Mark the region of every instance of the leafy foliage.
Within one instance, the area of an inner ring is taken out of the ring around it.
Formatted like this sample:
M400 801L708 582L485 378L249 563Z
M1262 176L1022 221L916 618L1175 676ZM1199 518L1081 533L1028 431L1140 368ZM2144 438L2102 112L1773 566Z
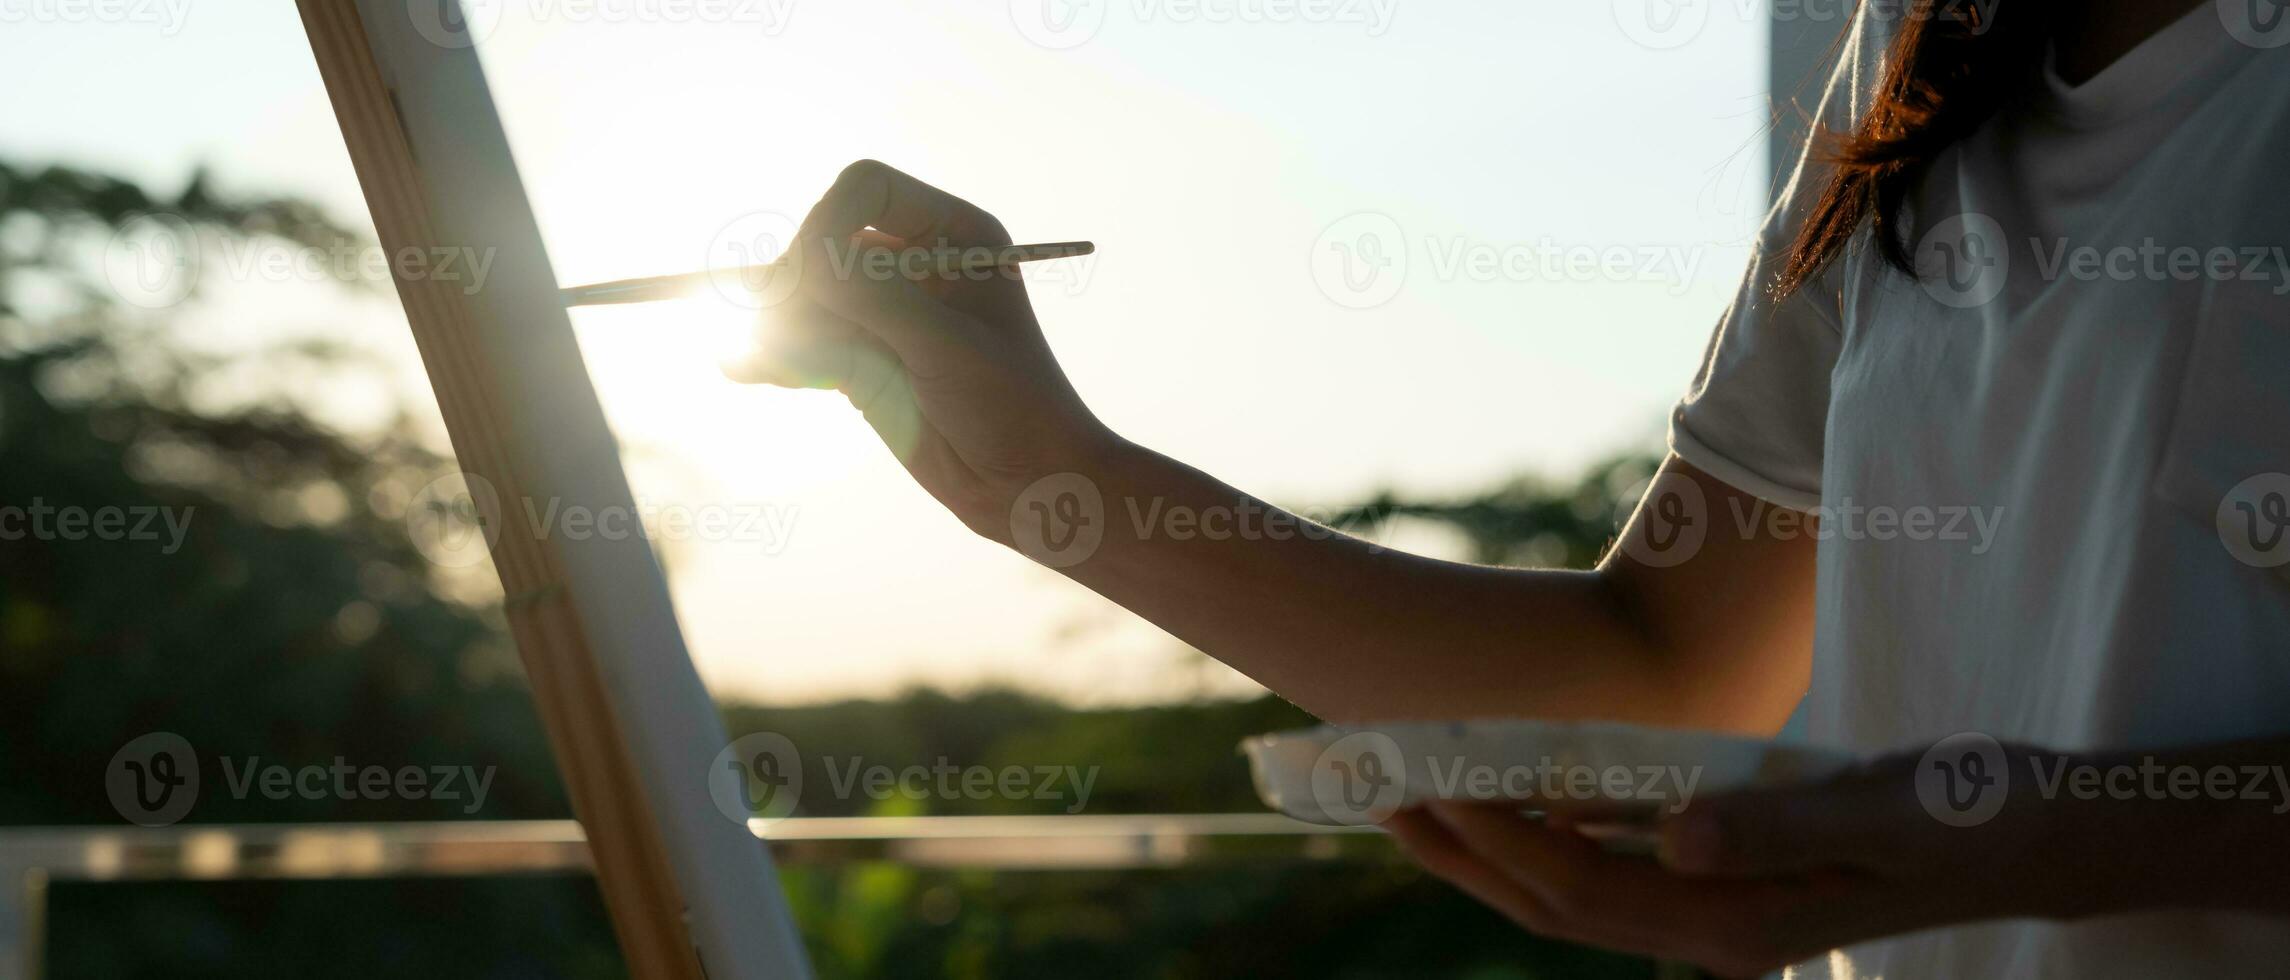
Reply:
M253 388L219 405L197 386L225 369L273 378L369 371L354 352L316 342L219 355L179 349L151 319L118 309L85 261L89 248L146 211L164 211L211 235L330 247L355 236L299 201L225 198L202 176L166 200L116 178L57 166L30 171L0 164L0 506L64 506L175 518L181 535L104 541L44 533L0 543L0 825L119 823L102 781L111 753L144 731L182 734L203 760L493 768L496 774L482 809L464 813L465 801L239 796L210 768L192 823L547 818L569 812L498 614L436 581L402 525L406 491L446 466L404 420L353 434L319 423L283 389ZM1643 975L1644 965L1536 941L1394 861L1381 864L1236 865L1176 871L988 874L870 864L789 870L785 883L825 976L1441 976L1507 978ZM615 976L622 970L590 880L542 876L471 881L59 884L52 892L47 968L54 977L232 977L250 975ZM777 731L804 748L807 785L827 787L826 757L890 765L1085 766L1095 771L1089 813L1255 811L1237 739L1311 720L1278 699L1083 711L1019 692L993 689L961 697L920 690L891 699L799 707L728 706L731 732ZM1613 528L1616 484L1643 476L1644 461L1620 460L1571 490L1523 481L1480 499L1443 503L1372 500L1359 517L1405 516L1458 527L1483 560L1591 561ZM807 791L803 814L1064 812L1070 800L899 800Z
M568 809L497 616L441 598L383 491L443 465L401 426L355 436L329 430L278 398L253 398L220 410L194 406L189 386L218 359L165 347L152 327L116 311L76 255L142 210L162 207L207 232L320 244L349 235L297 202L218 200L199 179L173 200L155 201L128 183L68 169L0 170L0 431L0 505L121 512L126 532L146 513L156 537L31 534L17 515L0 547L0 771L0 824L120 824L102 778L111 755L136 734L166 730L186 737L207 769L191 822L480 819L566 816ZM58 885L47 960L51 976L441 975L615 975L619 963L591 883L583 878L457 883ZM498 767L483 809L465 814L465 800L271 798L230 793L218 759L322 766L339 757L357 764ZM277 370L359 370L341 351L307 345L238 355ZM31 315L6 299L36 283L70 299ZM430 911L455 909L447 928Z

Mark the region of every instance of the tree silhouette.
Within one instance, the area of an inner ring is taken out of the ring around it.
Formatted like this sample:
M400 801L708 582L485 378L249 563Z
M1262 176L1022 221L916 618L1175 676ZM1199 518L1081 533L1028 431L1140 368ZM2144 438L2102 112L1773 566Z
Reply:
M220 408L198 392L214 376L326 378L379 370L345 345L309 340L223 354L184 349L165 330L172 312L126 309L91 256L153 213L203 239L329 249L365 243L305 202L221 195L203 175L164 200L120 179L60 166L28 171L0 163L0 506L166 514L180 520L181 537L97 539L53 530L0 538L0 825L122 823L105 790L105 768L125 741L155 730L184 736L206 770L189 823L565 817L569 812L497 611L439 578L406 533L409 493L451 464L422 443L406 413L370 432L323 425L284 388L249 390ZM824 976L1643 976L1643 964L1535 941L1451 891L1392 863L1045 874L930 872L884 865L790 870L785 881ZM234 977L250 975L616 976L622 971L592 885L584 877L488 880L55 886L51 894L48 973L55 977ZM728 707L731 731L782 731L804 745L885 764L1083 765L1101 770L1090 813L1256 809L1234 742L1245 734L1311 722L1277 699L1086 711L1019 692L911 693L892 698L798 707ZM1481 561L1589 564L1612 535L1622 489L1651 470L1645 459L1620 458L1568 488L1525 479L1463 501L1370 500L1338 523L1408 517L1456 527ZM484 807L465 813L466 800L303 798L231 793L222 763L328 764L338 757L356 765L488 767L496 771ZM1062 812L1063 802L950 800L905 805L904 813ZM884 812L867 800L806 797L806 815Z

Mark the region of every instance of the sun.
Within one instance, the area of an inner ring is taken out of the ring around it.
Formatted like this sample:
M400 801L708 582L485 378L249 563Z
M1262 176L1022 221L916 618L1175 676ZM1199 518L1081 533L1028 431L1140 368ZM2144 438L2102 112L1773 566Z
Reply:
M611 425L624 447L640 497L646 489L634 471L648 457L665 456L666 465L704 475L707 493L780 496L817 490L846 480L882 450L860 417L837 392L799 391L733 382L722 373L721 365L755 350L759 312L709 288L675 301L575 309L571 314L589 371Z

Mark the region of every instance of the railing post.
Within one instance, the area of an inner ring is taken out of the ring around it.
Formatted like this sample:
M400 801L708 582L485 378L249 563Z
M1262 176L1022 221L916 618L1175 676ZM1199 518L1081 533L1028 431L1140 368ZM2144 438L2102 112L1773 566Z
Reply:
M36 980L43 972L41 961L47 876L41 869L14 865L0 865L0 980Z

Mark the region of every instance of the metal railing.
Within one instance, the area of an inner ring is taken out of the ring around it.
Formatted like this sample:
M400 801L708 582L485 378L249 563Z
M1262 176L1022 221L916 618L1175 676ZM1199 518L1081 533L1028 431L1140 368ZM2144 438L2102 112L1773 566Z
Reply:
M290 880L475 876L591 870L585 835L573 820L362 824L182 825L157 829L73 826L0 829L0 980L36 980L42 972L46 890L51 882ZM1311 861L1390 858L1393 849L1373 829L1309 825L1278 814L1238 814L809 818L750 822L782 863L814 866L881 860L914 866L1030 870L1167 868L1224 861Z

